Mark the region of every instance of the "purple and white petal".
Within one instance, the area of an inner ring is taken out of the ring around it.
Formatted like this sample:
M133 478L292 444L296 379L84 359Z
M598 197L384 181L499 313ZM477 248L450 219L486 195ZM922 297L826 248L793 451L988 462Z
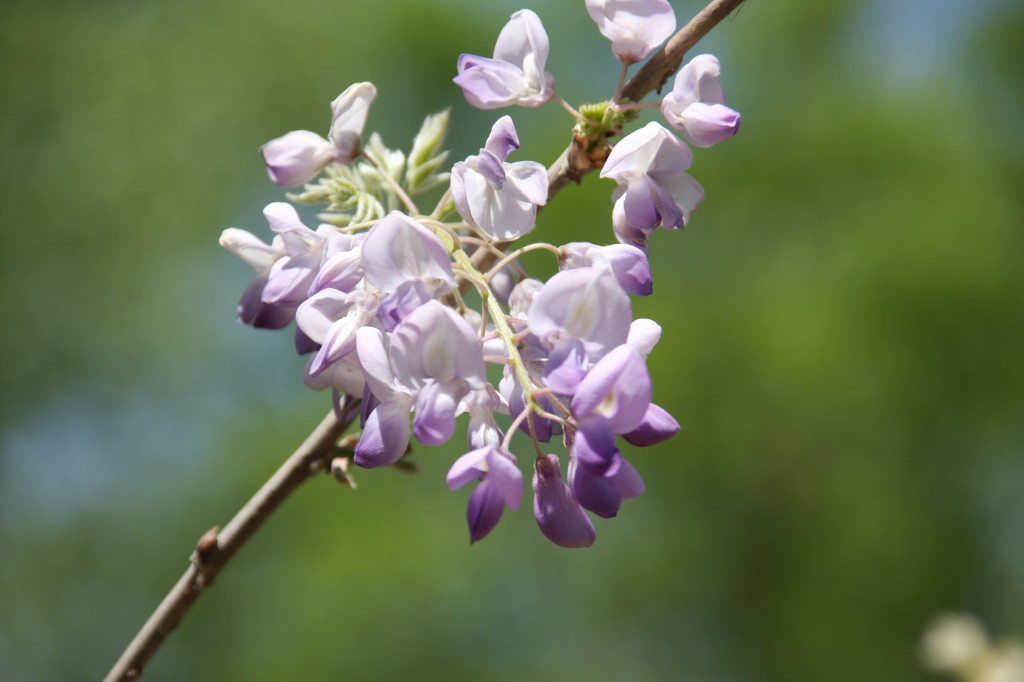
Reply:
M456 409L460 400L468 391L464 383L446 383L438 381L430 381L418 392L414 422L414 433L418 441L426 445L439 445L449 441L454 431Z
M330 142L317 134L306 130L292 131L265 144L260 148L266 167L268 175L273 183L283 187L295 187L311 181L333 160L334 148Z
M632 346L623 343L598 361L578 386L571 403L573 414L584 422L592 415L597 415L604 419L613 433L623 433L634 430L643 419L651 400L652 384L644 360Z
M371 228L364 239L362 247L362 258L366 281L372 286L386 293L394 292L404 282L418 280L434 287L437 294L456 287L448 254L440 240L429 230L420 223L397 211L393 211Z
M469 389L481 389L486 383L486 373L479 341L473 328L453 310L436 301L430 301L417 309L397 326L392 334L390 356L395 375L399 382L407 386L421 388L430 380L445 382L464 380Z
M678 422L663 408L651 402L648 407L640 424L632 431L622 434L623 438L631 444L640 447L646 447L666 441L676 434L681 428Z
M485 479L477 487L470 496L467 506L467 518L470 534L471 544L481 540L493 530L500 520L506 506L493 481Z
M607 421L599 416L591 416L580 421L578 430L573 441L573 453L580 465L596 476L612 477L618 472L621 466L622 458L615 441L615 435Z
M656 48L674 33L676 26L676 19L672 8L667 0L586 0L587 10L602 34L612 42L612 49L617 58L627 65L643 60Z
M556 273L544 286L533 300L528 316L530 331L551 348L569 338L583 340L589 359L597 361L613 348L625 343L632 318L631 305L628 296L619 285L611 272L603 268L580 268Z
M375 86L368 82L352 84L331 103L332 121L329 137L334 148L334 160L343 164L349 164L360 152L360 141L370 106L377 94Z
M361 467L370 468L394 464L403 456L408 447L410 438L409 420L411 399L400 395L396 400L381 402L367 417L363 432L354 452L354 462Z

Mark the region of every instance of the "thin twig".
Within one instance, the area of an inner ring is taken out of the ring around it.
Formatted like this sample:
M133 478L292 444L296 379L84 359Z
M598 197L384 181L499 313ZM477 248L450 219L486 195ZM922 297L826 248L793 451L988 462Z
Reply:
M329 463L337 454L337 441L359 414L358 401L349 398L343 409L343 419L339 421L332 410L301 445L241 509L220 532L213 528L201 537L192 555L189 567L139 631L107 676L105 682L134 680L141 676L143 667L200 596L237 552L275 510L299 485L318 471L329 470Z

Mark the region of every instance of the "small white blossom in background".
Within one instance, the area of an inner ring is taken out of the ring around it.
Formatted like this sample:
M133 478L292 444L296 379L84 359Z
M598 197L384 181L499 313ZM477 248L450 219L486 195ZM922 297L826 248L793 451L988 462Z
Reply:
M922 640L921 654L924 665L934 672L941 673L963 682L1024 682L1024 641L1017 639L1005 639L992 643L980 620L968 614L946 614L934 620L927 629Z

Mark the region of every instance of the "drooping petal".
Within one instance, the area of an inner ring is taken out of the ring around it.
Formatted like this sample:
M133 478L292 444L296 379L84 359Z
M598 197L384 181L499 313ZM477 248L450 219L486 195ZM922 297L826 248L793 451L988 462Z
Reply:
M401 391L394 377L389 358L389 336L380 330L370 327L363 327L356 332L356 352L366 380L368 387L376 398L380 400L390 400L395 393Z
M644 318L639 319L634 320L630 327L627 343L633 347L641 356L645 358L651 353L661 337L662 327L652 320Z
M624 344L617 347L598 361L578 386L571 403L574 415L585 420L591 415L600 415L606 422L613 433L624 433L635 429L643 419L651 400L652 384L644 360L632 346Z
M472 106L484 110L500 108L515 104L528 87L525 77L521 69L504 61L464 54L459 57L458 74L452 81L461 88L466 99Z
M681 428L678 422L663 408L651 402L648 407L640 424L632 431L622 434L624 439L632 445L643 447L654 445L669 439L677 433Z
M411 280L401 284L381 302L377 310L377 314L385 331L393 331L398 324L421 306L433 299L433 288L419 280Z
M454 432L455 422L455 414L458 402L468 390L463 383L453 384L430 380L418 394L414 424L414 433L418 441L426 445L439 445L448 441Z
M462 487L472 481L481 480L487 471L486 459L490 449L485 447L474 450L461 456L454 462L447 475L446 480L449 490L453 491Z
M667 0L586 0L586 7L591 17L596 23L601 33L612 42L612 49L616 57L628 65L645 59L651 52L672 35L676 26L676 19L671 6Z
M613 348L625 342L632 319L631 305L628 296L618 284L613 274L605 268L581 268L557 273L544 286L532 301L528 316L530 330L551 347L570 337L581 340L591 361L597 361Z
M362 258L366 281L374 287L386 293L394 291L405 281L419 280L434 286L439 293L456 287L447 252L438 237L420 223L397 211L393 211L371 228L364 239L362 247Z
M582 342L574 339L567 339L553 349L545 365L544 384L549 388L559 394L572 396L587 373L588 361Z
M666 120L690 143L700 147L709 147L733 136L738 130L741 118L739 113L725 105L725 98L719 81L721 69L719 61L713 55L703 54L693 58L677 73L672 91L664 97L661 108Z
M330 142L317 134L306 130L298 130L290 132L263 145L260 150L265 162L268 175L273 183L283 187L295 187L310 181L314 178L333 160L334 149Z
M629 461L622 457L620 469L613 477L595 476L584 467L570 466L570 477L574 496L584 508L604 518L614 517L618 511L622 501L642 495L645 489L643 481L636 469Z
M486 382L485 368L479 341L473 328L451 308L432 300L417 309L397 326L392 335L390 355L396 378L404 385L418 388L424 386L430 379L446 382L463 379L471 390L482 388Z
M280 329L285 327L294 319L295 308L263 302L263 292L268 279L268 274L264 273L255 277L246 288L240 300L237 310L237 317L238 321L256 328L273 329Z
M614 476L620 470L622 458L615 442L615 436L607 421L599 416L591 416L581 420L573 443L574 453L580 465L594 475L608 477Z
M621 287L629 294L646 296L653 294L653 277L647 256L642 249L631 245L623 244L614 244L602 247L598 251L599 257L610 267Z
M621 505L622 498L617 489L614 478L609 478L592 474L585 467L574 466L570 474L571 485L574 497L582 507L603 518L611 518L616 516Z
M613 147L600 174L601 178L611 178L621 183L638 174L648 174L666 172L681 172L687 170L692 164L692 153L688 147L660 124L652 121L645 126L629 134Z
M511 152L519 148L520 144L517 132L510 116L506 115L500 118L494 123L486 141L484 149L492 154L500 162L504 162Z
M470 534L471 544L482 539L491 532L500 520L505 507L504 502L491 480L485 479L477 487L470 496L467 506L467 518Z
M553 455L546 455L535 460L535 474L533 480L535 517L542 532L548 539L557 545L568 548L577 548L590 547L596 539L596 534L592 523L573 496L568 486L562 481L558 458Z
M687 141L696 146L707 148L732 137L738 132L741 118L739 113L725 105L717 104L694 103L689 106L677 117L668 120Z
M354 462L361 467L368 468L391 465L398 461L408 448L410 435L409 421L410 403L408 398L380 403L369 415L366 421L361 438L354 451Z
M340 291L329 289L317 293L302 303L296 311L296 322L299 329L318 345L324 344L328 332L335 323L347 315L353 304L352 296Z

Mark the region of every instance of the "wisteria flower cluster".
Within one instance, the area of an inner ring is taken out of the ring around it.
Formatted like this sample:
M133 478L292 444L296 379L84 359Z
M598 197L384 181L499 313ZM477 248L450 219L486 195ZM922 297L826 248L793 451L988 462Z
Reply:
M337 410L360 401L362 431L350 457L357 466L370 468L404 463L412 441L437 446L453 438L460 415L466 415L466 453L453 462L446 481L452 491L475 483L466 511L472 543L494 530L506 508L519 508L524 488L523 473L511 443L514 432L526 433L534 451L532 477L534 515L544 536L562 547L589 547L596 538L590 515L614 517L623 501L644 493L642 477L624 455L621 442L640 447L661 443L680 430L675 418L655 403L646 359L660 339L661 327L650 319L634 319L630 297L654 293L647 251L655 227L682 228L705 196L701 187L687 172L694 158L685 141L704 148L734 135L741 117L724 103L718 59L700 54L678 71L672 90L656 105L676 134L655 121L624 137L607 155L600 177L614 179L612 226L618 244L511 244L536 228L538 212L549 200L548 170L537 161L513 160L520 143L512 117L499 117L480 150L445 170L448 112L428 116L407 154L387 148L378 135L362 135L377 89L370 83L353 84L334 100L329 135L293 130L261 147L269 178L279 186L304 188L263 210L274 239L268 244L242 228L225 229L220 242L256 270L238 306L238 320L256 328L282 329L295 322L295 349L307 358L303 379L313 389L332 389ZM499 34L492 57L461 55L454 80L469 103L483 110L559 102L577 117L575 135L603 145L649 105L622 101L621 91L627 68L646 58L675 31L676 19L667 0L585 0L586 9L624 66L617 93L609 101L575 110L557 96L547 65L549 40L539 16L528 10L517 11ZM518 257L535 249L549 251L557 260L559 272L544 282L529 276ZM316 229L307 226L293 204L324 204ZM415 199L448 185L431 212L420 211ZM501 366L501 380L490 382L487 365ZM551 450L561 441L562 457Z

